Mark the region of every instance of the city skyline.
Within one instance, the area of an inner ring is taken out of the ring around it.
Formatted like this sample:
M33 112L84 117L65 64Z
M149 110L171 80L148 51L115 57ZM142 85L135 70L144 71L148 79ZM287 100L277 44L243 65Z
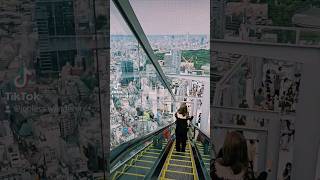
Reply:
M151 0L130 0L130 2L142 27L147 35L180 35L184 34L197 35L210 35L210 1L206 0L193 1L191 0L163 0L159 1ZM110 10L110 18L111 30L110 28L111 35L127 35L132 34L131 32L125 23L121 18L119 13L113 3L111 3Z

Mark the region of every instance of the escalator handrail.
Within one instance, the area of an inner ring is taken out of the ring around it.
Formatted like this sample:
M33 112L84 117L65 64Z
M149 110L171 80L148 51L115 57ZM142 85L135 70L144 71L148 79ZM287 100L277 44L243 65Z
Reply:
M212 142L210 138L211 137L208 137L205 133L201 131L202 130L198 128L198 127L191 123L191 126L197 130L198 130L199 133L202 134L212 147L212 150L214 154L214 157L217 157L217 154L214 147L214 143L213 145Z
M113 164L120 156L122 154L141 144L153 137L157 135L169 127L170 127L176 123L174 122L173 122L169 124L168 125L157 130L149 133L141 137L133 139L122 144L121 144L112 150L111 149L110 156L110 164Z
M198 128L198 127L191 123L191 126L196 129L203 135L204 135L206 140L208 140L209 143L210 141L210 137L208 137L205 133L201 131L202 130Z
M198 163L199 163L201 172L204 179L210 179L210 176L206 169L206 168L203 163L201 163L199 158L201 158L201 156L199 152L199 150L197 146L195 146L192 148L196 151L194 151L195 155L194 157L197 159L195 159L197 164ZM198 167L197 170L199 170Z

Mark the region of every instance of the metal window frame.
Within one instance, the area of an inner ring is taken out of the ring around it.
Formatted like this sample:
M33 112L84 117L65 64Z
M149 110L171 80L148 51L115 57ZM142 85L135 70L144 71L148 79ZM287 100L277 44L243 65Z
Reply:
M132 32L147 55L153 65L159 76L161 81L166 88L167 88L171 95L173 99L175 101L175 97L171 89L170 84L167 80L167 78L163 72L159 64L156 59L156 57L143 29L131 5L129 1L130 0L112 0L114 4L120 13L122 17Z

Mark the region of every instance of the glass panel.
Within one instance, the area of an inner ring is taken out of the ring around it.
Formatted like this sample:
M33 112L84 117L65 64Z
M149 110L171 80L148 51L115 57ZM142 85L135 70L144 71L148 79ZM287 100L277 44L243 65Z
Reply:
M210 0L204 0L195 1L189 0L160 0L129 0L149 40L151 45L157 56L160 64L165 74L181 74L208 75L210 70L209 43L209 36L210 12L209 8Z
M119 13L113 3L111 3L111 62L110 67L111 71L110 78L111 82L110 86L111 94L111 107L110 111L112 115L110 123L111 123L111 149L123 143L138 137L140 137L156 130L172 122L172 117L162 117L160 121L158 114L158 102L160 98L172 101L171 95L167 89L165 89L161 82L155 69L138 42L129 29Z

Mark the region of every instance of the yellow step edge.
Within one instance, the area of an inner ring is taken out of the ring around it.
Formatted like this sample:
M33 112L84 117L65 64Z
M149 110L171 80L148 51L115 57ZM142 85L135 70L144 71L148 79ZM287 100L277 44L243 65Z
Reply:
M176 173L189 175L193 175L193 173L185 172L178 171L168 170L164 170L167 172Z
M145 175L132 173L122 172L118 172L118 174L122 174L134 176L145 177Z
M190 151L183 152L173 151L173 153L185 153L190 154Z
M177 157L188 158L192 158L190 156L186 156L176 155L172 154L171 156Z
M144 154L152 154L159 155L161 153L149 152L144 152Z
M161 151L163 151L159 149L149 148L147 149L150 150Z
M179 152L174 150L173 153L186 153L190 154L190 151L189 150L184 152Z
M146 169L152 169L149 167L140 166L134 165L126 165L126 166L139 168Z
M192 166L188 166L176 164L167 164L170 166L182 167L187 168L192 168L190 169L194 168Z
M158 157L156 157L145 155L138 155L138 157L146 157L156 159L158 159Z
M210 155L206 155L202 154L200 155L203 156L210 157Z
M154 163L153 161L142 160L138 159L134 159L134 161L141 162Z
M182 162L186 162L191 163L193 161L189 161L176 159L171 158L170 160L178 161ZM170 164L170 163L169 162L169 164Z

